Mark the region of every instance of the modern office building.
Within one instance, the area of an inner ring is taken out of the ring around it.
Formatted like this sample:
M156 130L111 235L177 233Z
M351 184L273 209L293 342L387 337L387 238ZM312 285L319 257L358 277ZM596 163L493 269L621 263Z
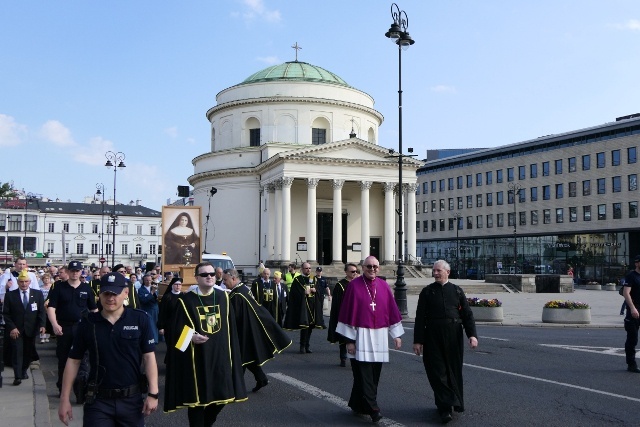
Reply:
M424 263L443 258L450 262L453 270L463 277L480 277L489 272L566 273L571 265L580 281L610 282L620 278L628 267L630 258L640 253L640 222L638 218L638 147L640 143L640 117L633 115L602 125L555 135L550 135L510 145L477 151L428 162L418 172L418 191L416 202L417 251Z

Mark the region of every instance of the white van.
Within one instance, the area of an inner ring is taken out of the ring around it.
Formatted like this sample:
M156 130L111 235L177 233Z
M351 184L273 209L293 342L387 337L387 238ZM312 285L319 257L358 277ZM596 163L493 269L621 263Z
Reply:
M208 262L212 264L214 268L221 267L223 270L235 268L232 258L231 258L225 254L202 254L202 262Z

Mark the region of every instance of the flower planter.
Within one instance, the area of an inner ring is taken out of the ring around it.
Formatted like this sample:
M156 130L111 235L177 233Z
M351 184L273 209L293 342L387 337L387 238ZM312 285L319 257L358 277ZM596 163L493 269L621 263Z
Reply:
M617 285L613 283L609 283L604 286L604 290L609 291L615 291L617 290L616 286Z
M590 309L579 309L557 308L543 308L542 317L542 322L545 323L572 324L590 324L591 320L591 313Z
M601 290L602 288L603 287L599 284L597 283L593 284L589 283L586 286L586 290Z
M470 306L473 313L475 321L490 322L503 322L503 307L486 307Z

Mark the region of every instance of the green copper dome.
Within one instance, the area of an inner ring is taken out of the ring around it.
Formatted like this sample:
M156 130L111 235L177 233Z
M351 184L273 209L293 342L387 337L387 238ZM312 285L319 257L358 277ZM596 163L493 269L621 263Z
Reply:
M298 81L318 82L338 85L343 86L349 86L344 80L335 74L320 67L303 62L293 61L269 67L255 73L244 80L241 84L275 81Z

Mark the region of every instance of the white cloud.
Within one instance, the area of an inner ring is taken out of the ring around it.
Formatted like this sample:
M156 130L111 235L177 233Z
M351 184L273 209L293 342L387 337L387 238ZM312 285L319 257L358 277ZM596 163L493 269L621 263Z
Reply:
M68 147L75 146L76 144L71 135L71 132L60 122L56 120L50 120L45 122L41 129L40 134L43 138L53 143L58 146L63 147Z
M196 142L197 141L193 138L187 138L186 140L187 144L192 145L194 145Z
M178 128L175 126L174 126L164 129L164 133L168 135L168 136L172 138L176 138L178 135Z
M629 19L626 23L620 24L615 24L612 26L618 29L623 30L640 31L640 20L636 19Z
M72 156L75 161L92 166L103 166L106 162L105 153L108 151L115 151L114 146L112 142L101 137L94 137L90 139L88 146L80 146L73 150Z
M251 20L259 18L264 20L268 22L279 22L281 19L281 13L277 10L268 10L265 6L263 0L242 0L247 9L243 14L243 18L246 20Z
M272 56L269 56L265 57L257 57L256 59L261 62L265 63L269 65L274 65L279 64L283 61L280 61L278 57Z
M22 143L23 139L27 132L27 127L16 123L14 118L8 115L0 114L0 147L16 146Z
M455 87L454 86L440 85L435 85L437 86L433 86L429 89L433 92L444 93L456 93L457 91Z

